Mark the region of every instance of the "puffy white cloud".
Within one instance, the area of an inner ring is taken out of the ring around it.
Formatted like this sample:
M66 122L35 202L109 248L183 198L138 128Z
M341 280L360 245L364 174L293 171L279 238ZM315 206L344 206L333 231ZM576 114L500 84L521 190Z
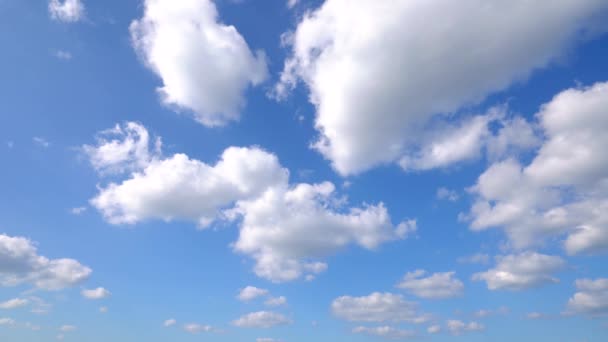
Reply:
M2 234L0 237L0 285L7 286L16 286L25 283L31 284L37 288L45 290L59 290L76 285L87 279L93 270L72 259L50 259L39 255L36 246L29 240L23 237L13 237Z
M173 326L178 322L174 319L168 319L164 321L163 324L164 327L169 327Z
M537 117L546 138L536 155L527 166L512 158L500 161L489 167L479 178L476 185L471 189L477 198L468 215L473 230L482 230L494 227L504 228L511 243L515 248L524 248L542 243L546 238L568 234L563 246L569 254L594 253L608 251L608 157L604 150L608 143L608 137L605 133L608 128L608 83L599 83L587 88L574 88L563 91L542 107Z
M568 310L573 313L577 313L587 315L592 317L608 315L608 279L602 278L596 280L588 279L580 279L576 280L576 286L578 291L568 300Z
M360 327L355 327L352 331L357 334L364 334L381 337L389 339L404 339L413 338L417 335L414 331L408 330L404 330L395 328L388 326L369 327L359 326Z
M101 190L97 197L91 200L92 205L102 212L105 218L112 224L132 224L149 219L162 219L168 221L177 219L194 221L204 228L219 216L221 209L230 206L236 200L258 195L269 187L278 182L285 182L289 172L280 166L275 156L258 148L240 148L232 147L225 150L219 162L212 166L190 158L183 154L177 154L166 159L152 161L140 172L133 173L131 178L124 181L120 184L112 183Z
M97 134L95 145L84 145L82 149L95 169L102 174L107 174L120 173L134 171L141 169L148 165L152 161L160 157L162 144L160 138L152 139L146 128L140 124L135 122L127 122L121 125L116 124L114 128L102 131Z
M184 324L184 330L188 332L193 334L197 334L203 332L214 332L215 330L212 326L208 325L203 325L195 323Z
M100 287L99 287L95 289L86 289L81 291L82 296L88 299L95 299L95 300L99 299L103 299L109 297L111 294L111 292L104 288Z
M456 335L460 335L466 332L480 331L484 330L484 326L477 322L471 322L467 323L457 320L448 320L446 323L447 329L451 334Z
M27 299L15 298L0 303L0 309L14 309L18 308L23 307L29 304L29 302Z
M249 313L232 322L232 324L238 327L247 328L270 328L275 326L292 324L292 320L278 313L267 311L259 311L257 312Z
M84 18L85 11L85 7L81 0L50 0L48 7L49 13L52 19L60 21L69 23L78 21Z
M244 301L245 302L250 301L259 297L265 296L269 294L269 291L265 289L258 288L253 286L247 286L240 291L237 297L240 301Z
M352 243L367 249L376 249L381 243L404 238L416 228L415 221L404 222L396 226L392 224L388 212L382 203L363 207L355 207L345 210L336 206L334 193L335 189L333 184L327 182L319 184L299 184L292 187L283 186L271 188L256 199L239 201L235 210L243 216L239 237L234 246L236 251L252 255L256 260L255 272L260 276L275 281L286 281L298 278L304 273L318 273L325 270L327 266L322 263L305 261L312 258L321 258Z
M331 309L334 315L343 320L359 322L406 322L421 323L425 320L417 313L417 304L405 301L401 295L375 292L367 296L358 297L344 296L335 299L331 305Z
M235 251L252 257L255 261L254 271L259 276L275 282L290 281L304 276L308 278L326 270L327 266L322 259L349 245L357 245L370 250L376 249L383 243L405 238L417 228L415 220L406 220L394 226L384 203L347 207L345 198L336 194L335 186L328 182L316 184L301 183L290 185L289 180L289 171L281 166L276 156L257 147L243 148L229 147L223 153L219 161L213 166L181 154L151 159L123 181L102 186L98 195L90 203L101 212L107 221L113 224L132 224L151 219L195 221L202 229L217 221L237 221L240 227L239 238L233 245ZM120 140L115 145L123 145Z
M158 91L164 103L177 109L184 109L192 112L197 121L207 126L219 126L239 118L240 111L245 103L244 93L250 85L258 85L267 78L266 56L260 50L254 54L235 27L221 23L214 2L209 0L186 0L177 2L169 0L145 0L144 16L131 24L130 29L134 47L149 68L162 79L163 85Z
M552 275L565 267L565 262L559 257L530 252L497 257L497 265L493 268L485 272L477 273L473 275L473 280L486 282L489 290L522 290L540 286L549 283L555 283L560 281Z
M413 272L406 273L402 280L397 286L398 288L403 289L416 296L429 299L441 299L454 297L462 295L464 288L464 284L458 279L454 277L455 272L450 272L436 273L426 276L427 272L423 270L417 270Z
M506 2L494 0L481 7L476 0L457 1L441 0L423 2L362 0L355 3L345 0L327 0L316 10L305 14L293 32L285 39L291 47L292 56L286 62L276 93L282 97L301 80L309 88L311 101L316 107L315 127L321 135L314 145L341 174L357 173L379 164L393 162L405 157L407 167L424 168L442 166L461 158L473 158L479 147L474 145L484 128L467 125L453 132L457 141L467 143L461 147L439 140L436 144L438 155L433 155L434 147L421 146L422 156L417 156L416 146L427 132L428 125L445 117L440 114L453 112L482 100L489 94L505 89L513 83L524 79L534 70L545 67L576 41L582 32L601 31L593 17L608 6L604 0L572 0L530 3L524 0ZM442 25L429 25L429 17L433 21ZM454 156L442 153L454 149Z
M265 305L273 307L282 306L287 304L287 298L283 296L278 296L280 297L274 297L270 298L264 302Z

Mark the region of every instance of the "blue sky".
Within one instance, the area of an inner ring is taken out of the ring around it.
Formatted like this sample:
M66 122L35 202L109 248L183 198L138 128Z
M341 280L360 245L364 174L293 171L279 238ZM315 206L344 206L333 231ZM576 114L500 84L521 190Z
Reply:
M608 2L601 0L523 1L396 1L115 0L0 0L1 75L0 158L0 341L370 341L393 340L468 341L605 341L608 337L608 215L608 134Z

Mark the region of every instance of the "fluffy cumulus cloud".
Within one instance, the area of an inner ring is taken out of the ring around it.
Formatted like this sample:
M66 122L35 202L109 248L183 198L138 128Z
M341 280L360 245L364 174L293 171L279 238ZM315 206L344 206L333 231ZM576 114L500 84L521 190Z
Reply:
M286 35L285 40L291 48L292 55L287 61L276 91L279 97L284 95L301 80L309 88L311 101L316 107L316 127L320 136L314 145L341 174L357 173L379 164L400 161L405 168L423 169L442 166L464 159L473 158L479 151L478 141L486 134L482 117L466 120L447 128L443 135L427 142L428 127L443 119L440 113L450 113L482 100L489 94L506 89L510 85L525 78L534 70L548 65L569 46L589 31L600 32L595 15L608 6L604 0L572 0L530 3L526 0L508 1L493 0L482 6L475 0L457 1L441 0L418 2L393 0L389 1L366 0L362 1L328 0L316 10L305 14L294 31ZM428 25L429 18L443 25ZM493 149L503 148L498 141Z
M546 238L565 235L564 248L570 254L590 254L608 251L608 155L604 152L608 143L608 137L605 133L608 128L608 83L598 83L590 87L569 89L560 93L542 107L536 116L546 138L536 154L528 165L523 165L517 159L509 158L494 163L480 177L471 190L477 197L468 215L473 230L483 230L495 227L504 228L514 248L523 248L541 244Z
M64 22L76 22L80 20L84 17L85 11L85 7L81 0L50 0L48 7L49 12L52 19Z
M583 314L592 317L604 316L608 315L608 279L598 279L594 280L590 279L580 279L576 281L577 292L568 300L568 310L573 313Z
M441 299L454 297L462 295L464 288L464 284L459 279L455 278L455 272L436 273L429 275L423 270L415 270L417 271L407 273L396 287L403 289L416 296L429 299Z
M98 195L91 200L91 204L100 211L107 221L113 224L133 224L150 219L194 221L202 228L219 221L236 221L240 228L239 237L233 245L235 251L252 257L255 261L254 271L259 276L277 282L293 280L303 276L312 276L328 269L323 258L349 245L356 245L372 250L387 242L405 238L416 229L416 220L406 220L398 224L393 224L387 209L382 203L348 207L331 182L313 184L303 183L289 184L289 171L281 166L275 155L256 147L229 147L222 154L219 161L212 165L191 158L184 154L162 157L160 150L154 158L134 159L147 161L142 164L133 162L133 158L116 158L120 161L112 164L114 168L122 169L127 166L135 168L126 179L102 186ZM103 140L95 146L89 146L90 156L96 156L98 151L109 143ZM125 145L124 141L113 141L114 146ZM139 155L152 155L144 149ZM125 140L131 139L128 134L121 137ZM148 136L141 131L138 136Z
M253 286L247 286L239 291L239 293L236 297L241 301L246 302L250 301L259 297L265 296L269 294L269 291L265 289L258 288Z
M138 123L134 122L127 122L121 125L117 124L115 127L99 132L97 136L95 145L84 145L82 149L93 167L101 174L109 174L122 173L137 170L147 165L153 160L159 156L162 146L160 138L151 139L150 135L145 127Z
M555 283L560 281L553 275L565 267L565 262L559 257L530 252L497 257L497 263L495 267L485 272L477 273L473 275L473 280L486 282L489 290L522 290L541 286L550 283Z
M244 39L234 26L223 24L220 20L216 6L212 0L186 0L182 1L162 0L145 0L143 18L133 22L130 27L133 45L148 67L162 79L163 85L157 89L164 103L177 109L191 111L197 121L207 126L219 126L238 119L241 110L245 103L244 93L250 85L259 85L267 76L266 59L264 53L260 51L253 53Z
M356 334L363 334L385 338L390 339L403 339L414 338L416 335L414 331L394 328L395 327L386 326L370 327L361 326L353 328L352 332Z
M449 332L454 335L460 335L466 332L482 331L485 327L481 324L475 321L467 323L463 322L459 320L448 320L446 323L446 327Z
M5 286L15 286L23 284L30 284L39 289L48 290L59 290L79 284L88 278L91 274L92 270L73 259L52 259L39 255L36 247L32 241L23 237L13 237L6 235L0 235L0 285Z
M107 289L100 287L99 288L93 289L86 289L81 291L82 296L88 299L102 299L107 298L112 294Z
M238 327L247 328L271 328L275 326L286 325L291 324L292 320L279 313L267 311L259 311L257 312L249 313L233 321L232 324Z
M421 323L425 321L425 316L418 313L416 304L405 300L401 295L375 292L367 296L358 297L344 296L337 298L332 302L331 307L332 313L337 317L344 320L356 322L404 322Z

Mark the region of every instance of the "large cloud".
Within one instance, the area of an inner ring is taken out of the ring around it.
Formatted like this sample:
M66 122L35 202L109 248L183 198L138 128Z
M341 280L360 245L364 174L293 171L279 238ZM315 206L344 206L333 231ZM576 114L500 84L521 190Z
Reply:
M492 269L485 272L477 273L473 275L473 280L485 281L489 290L522 290L536 287L550 283L555 283L559 281L553 274L564 268L565 263L560 257L528 252L524 253L497 257L497 265Z
M33 242L23 237L13 237L2 234L0 237L0 285L5 286L17 286L25 283L30 284L37 288L45 290L59 290L79 284L88 278L92 272L91 269L81 264L77 261L73 259L50 259L39 255L36 247Z
M330 160L337 171L343 174L357 173L379 164L403 160L408 168L412 165L422 168L438 167L474 156L477 148L476 141L483 132L483 126L462 127L461 132L454 132L454 143L442 144L452 148L463 143L455 153L445 154L449 158L416 161L418 155L433 147L419 145L437 114L453 112L480 101L490 94L504 89L515 82L525 79L533 70L546 66L587 31L598 31L594 17L608 7L604 0L573 0L529 2L525 0L505 1L487 1L482 5L476 0L455 1L445 0L424 1L328 0L318 9L306 14L286 40L292 48L292 56L287 61L276 91L279 97L284 96L301 79L309 88L311 101L317 109L316 127L321 135L313 146Z
M145 163L133 163L133 158L114 158L135 169L127 179L100 187L100 193L90 201L111 224L132 224L151 219L195 221L202 228L220 220L237 221L240 226L239 239L232 245L235 251L251 256L256 262L254 269L257 275L277 282L293 280L305 275L310 277L325 270L327 266L321 259L349 245L356 245L372 250L386 242L405 238L410 233L416 230L416 222L410 219L394 226L387 209L382 203L348 207L344 199L336 194L335 186L328 182L316 184L289 184L289 171L282 167L275 155L256 147L242 148L229 146L216 164L210 165L180 153L164 158L161 151L154 152L155 158L134 158ZM125 142L100 140L97 146L87 146L88 156L95 157L108 146L124 146ZM125 169L122 163L112 163L112 168ZM122 136L125 141L134 138L127 134ZM153 153L144 151L139 154L149 156ZM147 133L139 132L139 136L148 137ZM141 146L137 143L127 146Z
M563 91L542 107L537 116L546 138L533 160L526 166L514 159L506 159L494 164L480 176L472 191L477 197L469 215L472 229L477 230L500 227L505 229L514 247L521 248L539 244L547 237L566 234L565 249L570 254L605 252L608 248L608 155L605 150L608 145L608 137L605 133L608 129L608 83L599 83L587 88L576 88Z
M215 4L209 0L146 0L143 18L133 21L130 28L134 47L148 66L162 79L163 85L158 91L166 105L191 111L197 121L207 126L219 126L239 118L240 111L245 103L244 93L249 86L261 83L267 76L266 58L262 52L252 53L245 40L235 28L221 23Z

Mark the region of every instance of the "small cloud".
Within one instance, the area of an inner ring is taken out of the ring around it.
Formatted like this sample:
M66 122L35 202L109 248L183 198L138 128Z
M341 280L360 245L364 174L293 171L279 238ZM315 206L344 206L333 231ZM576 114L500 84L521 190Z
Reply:
M33 137L33 142L38 145L44 148L48 148L50 146L50 142L48 142L45 138L39 137Z
M10 309L14 309L22 307L28 305L29 301L26 299L16 298L0 303L0 309L6 309L4 310Z
M16 322L14 319L10 318L0 318L0 326L13 326L17 323Z
M163 324L164 327L169 327L173 326L178 322L174 319L168 319L164 321Z
M287 304L287 300L286 297L282 296L278 297L272 297L265 301L265 305L274 307L286 305Z
M87 207L77 207L70 209L70 213L74 215L80 215L86 211L87 209Z
M440 187L437 191L436 195L438 199L443 200L447 200L453 202L457 201L459 199L459 195L455 190L451 190L444 187Z
M68 61L72 59L73 58L72 54L68 51L62 50L56 50L52 53L53 55L53 56L60 60L64 61Z
M70 325L64 325L59 328L59 330L62 332L72 332L76 330L77 330L76 326Z
M204 325L193 323L188 324L184 325L184 330L188 332L193 334L197 334L203 332L212 332L215 330L212 326L208 325Z
M87 290L87 289L81 291L82 296L88 299L96 300L101 299L108 298L111 294L111 292L106 289L102 287L97 287L99 288Z
M109 311L108 307L107 307L103 306L105 307L100 307L99 311L100 313L104 313L104 314L108 312Z

